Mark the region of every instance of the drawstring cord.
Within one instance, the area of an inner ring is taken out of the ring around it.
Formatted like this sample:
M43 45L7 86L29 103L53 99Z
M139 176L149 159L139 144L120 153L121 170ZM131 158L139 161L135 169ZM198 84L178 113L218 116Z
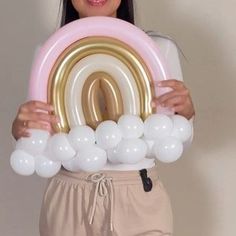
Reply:
M113 214L114 198L113 191L114 191L112 182L112 178L110 178L106 177L103 173L96 173L89 176L88 175L88 180L96 184L96 185L93 202L92 209L89 216L89 224L92 224L93 222L94 217L95 213L96 205L98 194L103 197L107 196L109 191L107 187L109 187L110 191L110 203L111 207L110 218L110 230L113 231Z

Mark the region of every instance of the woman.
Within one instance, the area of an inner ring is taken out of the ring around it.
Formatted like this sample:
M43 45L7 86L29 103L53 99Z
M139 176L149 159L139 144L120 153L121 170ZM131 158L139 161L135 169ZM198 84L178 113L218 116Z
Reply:
M40 236L71 236L80 235L97 236L101 235L105 236L112 235L123 236L146 235L172 235L172 213L169 198L162 184L158 178L157 170L153 159L146 159L142 162L134 165L117 165L112 167L107 165L102 172L93 174L84 172L72 173L63 169L58 174L50 180L46 190L42 206L40 221ZM133 13L133 3L129 0L63 0L62 26L76 19L91 16L104 16L117 17L134 24ZM177 75L179 80L170 79L162 82L157 85L174 89L172 91L157 98L153 98L152 106L162 106L171 108L173 111L190 119L194 116L194 110L191 98L187 89L181 80L181 74L176 47L170 40L159 37L155 37L164 53L166 47L171 48L171 55L167 56L167 60L172 60L177 67L170 68L172 76ZM36 101L30 101L21 105L13 124L12 131L13 135L16 139L29 136L28 129L30 128L43 129L51 131L51 124L59 122L59 118L48 113L54 109L51 105ZM38 112L39 108L43 112Z

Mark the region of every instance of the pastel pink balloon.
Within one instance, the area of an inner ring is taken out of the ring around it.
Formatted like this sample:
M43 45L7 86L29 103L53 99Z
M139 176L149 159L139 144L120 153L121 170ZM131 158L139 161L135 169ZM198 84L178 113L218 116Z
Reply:
M47 103L47 89L49 74L57 59L65 49L76 41L91 36L102 36L115 38L124 42L134 49L143 59L149 69L154 80L164 80L169 78L169 76L164 59L161 54L159 49L155 42L145 33L140 29L133 25L122 20L110 17L87 17L73 22L61 28L49 38L40 50L33 65L31 75L29 89L29 94L28 98L31 100L39 100ZM164 88L156 88L156 94L160 95L170 90Z

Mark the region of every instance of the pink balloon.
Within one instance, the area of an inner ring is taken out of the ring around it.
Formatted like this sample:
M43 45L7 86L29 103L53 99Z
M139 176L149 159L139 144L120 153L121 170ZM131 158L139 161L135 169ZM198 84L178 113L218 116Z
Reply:
M159 49L155 42L145 33L140 29L133 25L122 20L110 17L87 17L73 22L61 28L49 38L40 50L33 65L31 75L29 89L29 100L39 100L47 103L47 88L50 72L60 54L69 46L75 42L86 37L93 36L105 36L115 38L124 42L134 49L144 60L154 80L164 80L169 78L169 76L164 59L161 54ZM170 90L169 89L156 87L155 89L156 94L160 95Z

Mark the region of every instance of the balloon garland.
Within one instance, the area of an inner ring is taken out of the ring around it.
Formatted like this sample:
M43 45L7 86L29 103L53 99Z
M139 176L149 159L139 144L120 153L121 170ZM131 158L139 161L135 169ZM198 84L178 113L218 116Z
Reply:
M50 37L41 49L32 69L29 90L30 100L38 100L53 104L56 115L60 117L61 123L53 127L57 133L52 136L46 131L38 130L30 130L31 134L30 138L20 138L17 142L15 151L11 155L11 166L16 173L23 175L31 175L35 171L41 177L51 177L57 173L63 165L68 171L100 171L108 161L114 164L122 163L135 164L147 156L154 157L164 162L172 162L178 159L183 151L183 143L190 138L192 130L190 123L183 117L173 114L168 110L152 109L151 104L152 96L158 96L170 90L162 88L155 88L150 85L152 81L168 79L168 70L157 46L145 33L133 25L118 19L107 17L88 17L71 23L63 27ZM103 110L100 101L101 95L107 108Z

